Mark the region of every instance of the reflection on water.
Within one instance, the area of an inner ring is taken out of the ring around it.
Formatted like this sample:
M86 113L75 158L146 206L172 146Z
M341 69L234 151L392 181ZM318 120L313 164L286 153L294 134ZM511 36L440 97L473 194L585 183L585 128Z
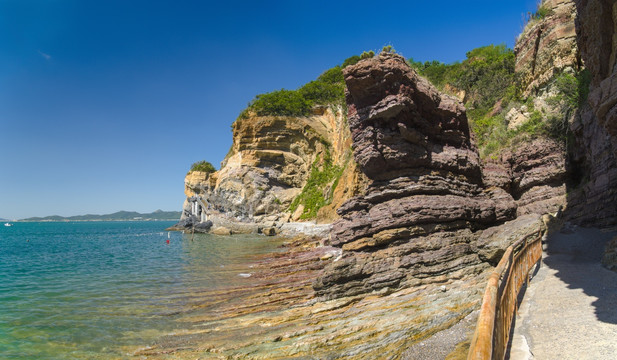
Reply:
M127 351L151 343L161 336L173 332L181 315L195 306L195 294L219 288L244 284L253 280L238 275L251 273L251 259L256 255L275 251L279 243L269 238L250 236L183 235L163 231L171 222L78 222L74 223L17 223L12 227L0 227L0 357L14 359L102 359L123 357Z

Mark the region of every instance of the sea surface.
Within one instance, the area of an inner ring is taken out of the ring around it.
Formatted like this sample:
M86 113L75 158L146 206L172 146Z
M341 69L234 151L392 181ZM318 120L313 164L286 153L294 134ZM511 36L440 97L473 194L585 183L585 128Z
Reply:
M0 359L115 359L130 358L133 352L154 343L163 336L174 332L182 323L178 320L190 311L187 299L195 292L244 284L250 280L251 262L257 255L276 251L281 242L260 236L234 236L194 235L163 231L174 222L64 222L16 223L11 227L0 226Z

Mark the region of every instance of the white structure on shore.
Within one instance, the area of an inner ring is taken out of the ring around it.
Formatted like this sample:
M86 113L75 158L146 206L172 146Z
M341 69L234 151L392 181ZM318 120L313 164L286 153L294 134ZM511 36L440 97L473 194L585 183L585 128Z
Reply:
M209 220L208 210L209 208L209 204L206 200L205 202L198 196L194 196L190 198L191 206L191 215L198 217L200 222L205 222Z

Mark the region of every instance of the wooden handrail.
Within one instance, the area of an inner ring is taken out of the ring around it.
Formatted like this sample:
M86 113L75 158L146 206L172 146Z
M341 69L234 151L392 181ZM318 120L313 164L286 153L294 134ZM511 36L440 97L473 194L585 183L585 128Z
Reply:
M509 246L498 264L489 277L484 296L477 324L468 355L468 360L500 360L504 358L509 339L513 318L517 310L517 298L523 284L527 281L529 272L534 265L541 259L542 254L541 235L529 242L520 240Z

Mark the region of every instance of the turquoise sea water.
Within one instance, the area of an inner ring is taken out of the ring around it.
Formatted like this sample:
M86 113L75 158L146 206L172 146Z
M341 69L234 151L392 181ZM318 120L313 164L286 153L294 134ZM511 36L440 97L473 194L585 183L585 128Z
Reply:
M76 222L72 223L16 223L11 227L0 226L0 359L110 359L125 358L136 349L153 343L159 337L176 329L179 314L186 310L186 300L192 292L238 284L251 280L238 275L250 272L250 263L254 255L273 251L280 244L263 237L228 237L204 235L186 235L172 232L167 245L168 233L163 230L172 222Z

